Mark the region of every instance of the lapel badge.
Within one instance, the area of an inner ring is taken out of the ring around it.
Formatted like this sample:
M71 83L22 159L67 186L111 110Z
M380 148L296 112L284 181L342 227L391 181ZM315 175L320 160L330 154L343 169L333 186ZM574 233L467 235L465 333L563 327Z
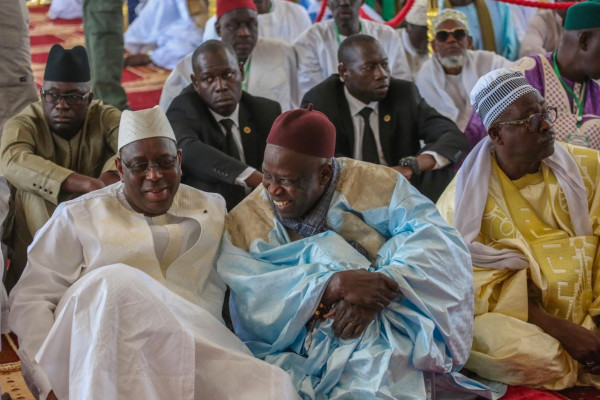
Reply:
M252 130L251 129L249 126L246 126L243 128L243 132L246 134L250 134Z
M383 119L386 123L391 121L391 116L388 114L386 114Z

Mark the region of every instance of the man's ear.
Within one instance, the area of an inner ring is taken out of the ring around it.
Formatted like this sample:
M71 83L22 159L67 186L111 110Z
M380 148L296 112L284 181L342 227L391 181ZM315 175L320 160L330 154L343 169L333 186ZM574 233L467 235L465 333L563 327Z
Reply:
M338 72L341 79L343 80L345 75L347 74L347 69L343 63L339 63L338 66Z
M123 169L122 160L119 158L121 157L116 157L115 160L115 164L120 180L123 181Z
M500 134L500 127L498 126L493 126L488 130L488 134L491 140L494 144L501 145L503 144L502 138Z
M473 38L470 34L467 38L468 44L468 49L474 49L473 44Z
M215 30L218 36L221 37L221 29L220 24L218 19L215 24Z
M584 31L579 34L578 40L578 44L581 51L587 51L588 46L590 37L590 32Z
M327 162L321 166L319 173L319 183L323 186L327 185L333 174L333 168L331 163Z
M244 63L240 62L238 64L240 70L241 76L241 80L244 81L245 77ZM249 60L245 61L248 62L248 61Z
M434 39L436 38L432 39L430 43L431 43L432 49L435 54L437 51L436 40Z

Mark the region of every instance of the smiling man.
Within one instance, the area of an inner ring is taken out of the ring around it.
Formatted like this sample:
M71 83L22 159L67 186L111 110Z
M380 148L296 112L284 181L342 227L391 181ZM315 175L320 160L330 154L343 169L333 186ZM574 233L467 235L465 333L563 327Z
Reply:
M195 51L192 58L193 66L192 84L185 88L180 95L175 98L167 113L168 117L184 155L183 168L183 182L196 188L221 194L226 200L228 209L232 208L244 198L247 192L260 184L262 176L258 170L261 166L268 133L274 120L282 112L278 103L267 99L253 96L242 90L242 73L236 61L236 54L230 46L221 41L212 40L204 43Z
M469 34L466 16L458 10L446 9L433 19L433 25L434 39L432 43L434 53L433 57L424 64L417 77L416 84L426 101L440 113L455 122L461 131L465 129L472 113L469 99L469 95L477 80L485 74L493 70L510 66L512 62L493 52L482 50L471 50L472 38Z
M313 103L315 109L324 113L336 127L336 155L389 166L400 172L424 194L435 201L453 177L453 164L459 161L467 146L466 138L453 123L427 104L413 83L390 77L390 67L387 55L377 40L371 36L359 34L347 38L341 45L338 52L340 63L338 67L339 74L333 75L308 92L302 102L303 106ZM426 146L421 149L421 140Z
M67 51L59 45L54 45L50 50L44 76L44 81L40 92L41 100L30 105L5 123L0 143L0 167L4 176L17 189L15 199L15 218L11 246L14 250L6 283L9 289L16 283L26 263L26 250L34 235L50 217L57 205L61 202L103 187L119 180L114 164L114 157L117 150L117 134L121 112L94 99L91 91L90 72L86 51L81 45Z
M465 361L470 347L472 312L472 279L468 254L457 232L445 224L430 201L420 194L397 172L389 168L345 158L334 158L335 128L325 115L310 108L283 113L275 122L267 140L263 166L263 189L255 191L228 215L221 256L218 261L218 272L231 289L234 327L256 356L286 370L303 399L358 398L363 399L426 399L428 392L459 389L456 383L467 379L455 372ZM484 389L475 382L471 388Z
M163 110L156 108L134 112L123 111L119 132L119 157L115 160L121 182L60 205L49 221L39 232L30 248L28 266L10 297L9 326L18 337L23 374L32 393L39 399L110 399L190 400L213 399L296 399L297 395L286 372L254 358L241 341L224 326L221 316L225 287L214 268L224 226L225 203L221 196L202 192L180 183L182 153L177 148L173 132Z
M600 234L599 211L600 156L596 150L555 142L553 123L557 117L556 108L547 102L518 70L500 69L481 77L470 95L473 108L481 117L488 133L466 159L457 176L437 203L444 218L453 222L466 241L472 256L475 287L475 312L472 353L465 367L485 378L513 385L559 390L576 385L592 385L600 389L600 338L596 319L600 313L598 238Z

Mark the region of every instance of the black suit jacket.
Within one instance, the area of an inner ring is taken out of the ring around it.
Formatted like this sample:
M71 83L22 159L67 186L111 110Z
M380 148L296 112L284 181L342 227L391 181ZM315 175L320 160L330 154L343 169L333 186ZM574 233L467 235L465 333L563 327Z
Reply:
M451 164L443 169L424 172L410 180L421 192L434 201L439 197L454 175L454 166L468 149L468 140L453 122L440 114L427 103L420 95L417 88L412 82L391 78L389 89L384 99L378 103L379 133L383 154L388 165L396 166L401 158L415 155L427 150L435 152L450 160ZM336 156L354 157L354 129L349 106L344 93L344 83L340 81L339 75L335 74L308 91L301 102L304 109L311 102L315 109L324 113L336 127ZM420 140L424 141L425 147L421 149Z
M226 139L218 123L210 112L208 107L190 84L173 100L166 114L173 128L178 145L182 149L183 157L182 165L183 173L182 182L201 190L219 193L225 198L228 210L232 208L244 198L245 194L244 188L235 184L235 178L249 166L261 170L267 137L274 121L281 112L281 107L277 102L243 92L239 105L239 125L246 164L226 153Z

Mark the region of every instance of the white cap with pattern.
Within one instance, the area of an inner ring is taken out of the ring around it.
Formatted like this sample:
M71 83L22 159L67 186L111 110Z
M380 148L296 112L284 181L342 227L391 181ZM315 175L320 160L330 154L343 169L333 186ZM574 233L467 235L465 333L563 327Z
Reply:
M119 151L128 144L140 140L155 137L163 137L171 139L176 142L176 139L172 128L164 112L160 106L155 106L154 108L136 111L132 111L126 110L122 112L119 129L118 146Z
M415 0L411 8L407 14L405 18L406 22L414 25L423 26L427 26L427 0Z
M528 83L524 76L520 71L506 68L502 68L490 72L480 78L475 85L470 94L470 101L473 108L480 116L486 128L488 130L495 121L508 107L525 94L538 91Z

